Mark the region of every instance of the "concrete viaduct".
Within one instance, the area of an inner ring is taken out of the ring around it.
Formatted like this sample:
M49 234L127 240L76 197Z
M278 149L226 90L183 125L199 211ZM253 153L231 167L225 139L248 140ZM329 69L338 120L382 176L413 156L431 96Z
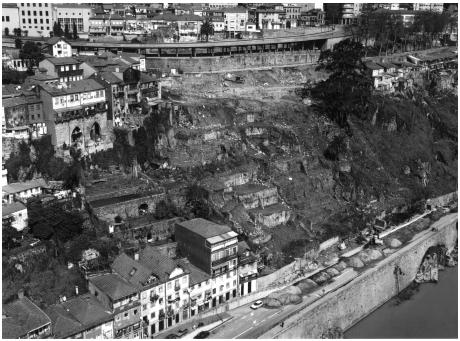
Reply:
M248 54L257 53L295 51L322 49L329 48L338 41L343 39L348 36L341 28L324 32L258 39L227 40L207 42L175 43L160 43L150 44L118 42L98 42L78 41L72 42L72 48L76 49L78 53L84 54L90 52L95 52L110 51L114 53L123 52L132 52L141 54L147 57L191 57L216 56L231 56L237 54Z

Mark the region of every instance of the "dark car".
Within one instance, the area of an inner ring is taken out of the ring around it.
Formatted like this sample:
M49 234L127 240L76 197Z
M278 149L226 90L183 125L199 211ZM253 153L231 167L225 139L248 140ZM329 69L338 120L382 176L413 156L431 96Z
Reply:
M178 334L177 332L178 336L182 337L183 335L187 334L189 330L185 328L186 329L179 329Z
M203 322L199 322L198 325L198 327L200 327L204 326L204 323Z
M210 334L210 332L208 331L203 331L199 333L193 338L196 339L203 339L207 338Z
M174 334L170 334L166 336L166 339L176 339L180 338L178 335Z

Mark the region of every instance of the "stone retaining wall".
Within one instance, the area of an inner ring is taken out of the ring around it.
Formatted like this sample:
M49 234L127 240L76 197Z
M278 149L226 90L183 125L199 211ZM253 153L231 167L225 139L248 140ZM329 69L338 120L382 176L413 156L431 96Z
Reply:
M315 302L284 321L284 328L275 335L270 331L260 336L260 338L279 338L283 339L300 338L321 338L322 334L329 329L337 327L346 330L396 295L413 281L426 252L431 246L444 245L449 249L454 247L457 237L457 214L451 214L432 225L439 231L423 231L414 237L412 242L386 258L375 266L367 270L350 283ZM398 266L402 269L402 275L396 276L394 270Z

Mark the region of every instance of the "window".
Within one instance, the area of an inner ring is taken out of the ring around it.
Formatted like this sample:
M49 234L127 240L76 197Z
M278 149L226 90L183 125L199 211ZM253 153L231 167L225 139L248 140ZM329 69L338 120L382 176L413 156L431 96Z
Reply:
M43 14L43 12L41 11L39 11L39 15L42 16Z
M226 283L226 288L229 289L230 287L230 283Z
M182 279L182 283L185 284L187 283L187 278L185 275ZM101 97L103 96L103 91L100 91Z
M228 278L226 279L230 278L230 273L227 273L226 277Z
M224 285L221 285L220 287L220 291L221 293L224 289Z
M168 282L167 285L167 289L171 289L172 285L172 282Z
M233 280L233 286L236 286L236 280Z
M65 67L63 66L62 67L61 65L60 70L62 73L65 69Z
M25 18L23 18L22 21L23 24L27 23L26 22ZM25 28L25 27L24 26L24 28Z
M37 16L37 11L33 11L33 14L34 16ZM35 4L34 4L35 5ZM34 6L35 7L35 6Z
M46 24L49 24L49 19L46 19Z
M22 10L22 15L25 16L25 12L26 11Z
M36 3L33 3L33 7L36 7Z
M128 316L128 312L125 312L124 315L125 318L129 317Z
M38 22L36 18L34 18L34 24L37 24Z
M69 71L69 65L66 65L65 67L65 71Z
M39 3L39 7L42 7L42 5L43 4Z
M31 15L31 11L28 10L27 13L28 17L29 16Z
M48 11L45 12L45 15L48 16L49 14L48 14ZM46 4L47 5L47 4ZM47 6L46 7L47 7Z
M213 292L213 294L216 294L216 289L214 287Z
M30 24L32 23L32 22L30 18L28 20L29 25ZM31 28L30 25L29 28Z
M142 306L142 310L147 310L147 304L143 304Z
M40 19L40 24L43 24L43 19Z

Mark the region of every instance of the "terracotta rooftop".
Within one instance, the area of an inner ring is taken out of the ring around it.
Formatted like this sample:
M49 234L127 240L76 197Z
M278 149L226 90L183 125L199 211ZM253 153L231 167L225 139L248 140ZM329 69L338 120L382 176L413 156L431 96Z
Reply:
M226 225L220 225L204 219L202 218L197 218L191 220L185 221L177 224L183 227L200 235L205 238L210 238L221 235L226 234L233 231Z
M5 316L2 320L2 338L7 339L16 339L25 337L27 333L51 323L50 318L36 305L32 301L26 297L23 297L11 303L2 306L2 314Z
M103 292L108 296L114 301L116 301L126 297L134 294L137 292L137 288L124 279L118 274L105 274L98 276L89 278L89 282L93 283L97 288Z

